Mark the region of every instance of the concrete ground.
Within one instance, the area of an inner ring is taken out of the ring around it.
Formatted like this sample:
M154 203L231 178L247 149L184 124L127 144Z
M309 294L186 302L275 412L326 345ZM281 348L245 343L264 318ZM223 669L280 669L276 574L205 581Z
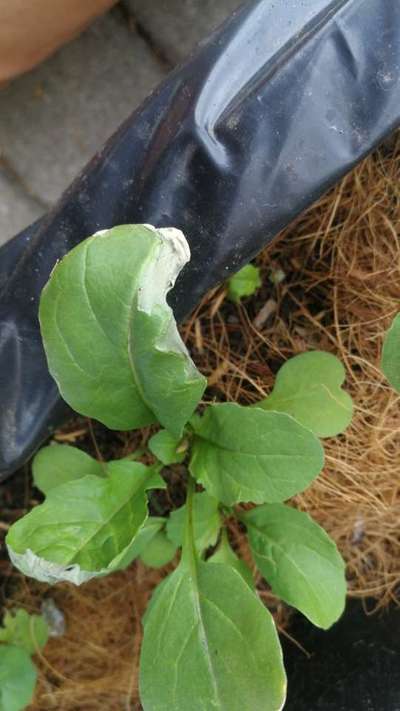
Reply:
M54 203L76 175L127 115L131 112L177 63L183 60L200 40L205 37L239 5L238 0L123 0L79 37L67 45L40 66L16 80L0 92L0 245L41 215Z

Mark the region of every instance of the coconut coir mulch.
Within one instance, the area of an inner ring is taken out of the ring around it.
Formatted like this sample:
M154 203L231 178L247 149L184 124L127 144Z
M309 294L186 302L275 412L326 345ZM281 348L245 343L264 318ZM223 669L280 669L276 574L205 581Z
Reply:
M366 613L398 601L400 593L400 401L380 373L379 362L383 335L400 304L400 143L398 136L371 156L285 231L280 240L260 254L257 261L262 271L263 285L256 295L238 307L227 302L223 286L208 294L181 330L197 365L209 379L207 398L252 403L270 392L276 371L285 359L309 349L323 349L340 356L347 370L347 388L355 401L355 416L345 435L325 441L326 465L318 480L293 502L318 520L336 541L347 563L349 594L367 600ZM141 637L140 619L154 586L172 567L154 572L135 562L128 570L74 589L70 584L49 588L12 573L2 584L8 606L22 605L31 611L39 609L42 596L51 596L66 616L67 632L62 638L51 639L42 654L36 655L41 674L32 711L76 711L140 709L137 686L138 659ZM57 433L58 440L72 442L102 456L123 456L145 440L149 432L117 435L111 444L102 427L79 420ZM258 578L258 590L275 615L280 629L289 635L287 609L274 600L263 581ZM171 472L171 501L160 501L160 512L169 505L181 505L184 493L178 472ZM250 561L243 534L230 523L232 543Z

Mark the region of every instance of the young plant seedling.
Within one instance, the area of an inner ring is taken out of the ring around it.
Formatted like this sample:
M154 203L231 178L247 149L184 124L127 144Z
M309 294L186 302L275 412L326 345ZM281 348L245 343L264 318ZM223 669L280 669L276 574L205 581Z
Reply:
M231 403L216 403L196 412L206 385L181 340L166 295L190 255L186 240L180 231L128 224L99 233L79 244L56 266L41 296L40 317L43 340L50 370L65 400L79 413L96 418L112 429L131 429L158 423L163 427L147 443L155 463L147 466L131 457L100 464L85 453L66 445L48 445L36 455L33 464L34 481L44 494L46 500L12 526L6 540L13 563L26 574L47 582L69 581L78 584L125 567L138 557L147 565L159 567L181 554L176 568L156 589L143 620L144 634L140 665L140 695L144 711L244 711L275 711L284 707L286 680L280 645L272 616L257 595L251 571L230 546L226 525L233 516L246 528L253 561L274 592L320 627L329 628L343 612L346 591L344 564L333 541L310 517L284 502L306 488L322 470L324 457L319 436L330 436L342 430L351 419L351 400L341 388L345 371L334 357L320 352L298 357L281 368L272 394L255 408ZM186 503L166 517L148 515L153 490L167 487L161 469L177 465L187 485Z
M37 670L30 657L44 647L48 639L49 634L47 624L41 615L30 615L22 608L13 613L6 611L3 620L3 624L0 628L0 711L22 711L32 700L37 678Z
M241 268L238 272L228 279L228 288L227 295L228 299L235 303L239 303L245 297L253 295L262 284L259 268L251 264L248 264Z

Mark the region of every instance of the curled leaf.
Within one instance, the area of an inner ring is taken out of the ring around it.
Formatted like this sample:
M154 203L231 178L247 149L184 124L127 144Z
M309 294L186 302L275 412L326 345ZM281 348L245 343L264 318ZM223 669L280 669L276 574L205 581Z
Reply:
M99 420L112 429L131 429L147 425L157 420L175 436L179 436L201 397L205 387L205 380L196 369L179 335L173 313L165 298L183 266L191 256L185 236L178 230L171 228L157 230L149 225L125 225L102 231L80 243L58 263L42 293L39 314L43 339L50 372L56 381L62 396L76 411Z
M137 462L120 460L109 463L107 467L109 476L104 479L90 475L51 489L44 503L34 508L31 512L11 526L6 541L11 560L23 573L44 582L70 581L78 585L92 578L108 574L119 566L148 516L146 490L153 488L162 488L166 485L155 471Z

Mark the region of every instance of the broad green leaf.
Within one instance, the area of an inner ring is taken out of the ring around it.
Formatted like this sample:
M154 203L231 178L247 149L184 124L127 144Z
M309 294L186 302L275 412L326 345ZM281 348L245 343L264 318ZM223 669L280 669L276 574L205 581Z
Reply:
M48 629L48 625L42 616L34 614L30 615L25 609L18 609L14 614L6 610L3 620L3 625L0 629L0 642L5 642L24 649L29 654L33 654L39 649L44 647L48 639L49 634Z
M209 563L223 563L232 567L238 572L253 591L255 588L253 576L247 564L237 556L231 547L227 536L226 529L223 529L221 540L216 550L213 554L207 561Z
M142 562L146 565L150 567L158 568L163 566L170 562L174 558L177 548L175 544L170 541L163 530L156 533L151 539L142 552L140 556Z
M144 711L189 711L203 711L208 708L223 711L242 711L246 709L262 709L269 711L281 709L285 700L286 682L280 646L272 617L236 570L229 565L203 562L197 559L192 542L184 551L180 565L163 583L153 596L144 623L144 637L141 652L140 675L140 694Z
M323 529L312 520L307 514L281 504L269 505L267 504L245 513L241 518L247 527L249 540L256 564L276 595L299 610L316 625L325 629L331 626L340 616L344 609L346 593L345 566L335 544Z
M221 525L221 519L218 507L218 501L206 492L202 492L194 494L193 507L194 537L197 550L201 552L210 546L215 544L218 538ZM172 512L167 523L167 534L170 540L177 546L182 546L187 512L186 504Z
M158 458L164 465L168 465L181 462L185 459L186 451L177 451L181 440L180 438L176 437L166 430L161 430L151 437L148 443L148 447L152 454Z
M35 687L37 675L36 669L28 653L22 648L10 645L6 645L0 644L0 711L21 711L29 704L32 699Z
M118 561L118 566L113 569L118 570L122 570L129 566L135 559L139 557L153 537L165 526L167 519L162 517L149 516L144 523L133 540L126 550L122 558Z
M233 302L238 303L244 297L253 295L260 286L262 282L261 280L259 268L251 264L248 264L241 269L228 280L228 298Z
M400 314L397 314L392 323L385 337L382 352L381 367L384 374L390 384L396 391L400 392Z
M228 565L197 562L194 570L183 564L166 580L153 600L145 621L140 667L140 693L144 711L164 711L169 708L175 711L203 711L210 708L220 711L242 711L246 709L260 709L274 711L282 708L285 699L286 683L281 651L272 616L236 571Z
M76 411L99 420L112 429L131 429L147 425L157 420L175 436L179 436L201 397L205 387L205 378L197 371L179 335L172 311L165 299L183 266L190 258L189 248L183 233L172 228L159 230L147 225L124 225L100 232L82 242L58 263L42 293L39 312L42 334L50 371L63 397Z
M202 417L195 416L191 422L196 435L193 446L190 467L193 476L206 488L209 493L228 506L243 501L258 503L283 501L305 489L323 468L323 450L321 444L314 434L286 414L266 411L258 408L243 407L232 403L211 405Z
M256 405L266 410L284 412L292 416L301 424L311 430L320 437L331 437L343 432L351 422L353 410L352 398L341 387L345 379L345 370L340 360L330 353L319 351L310 351L296 356L288 360L279 370L271 395Z
M46 495L55 487L70 481L80 478L89 474L91 475L104 476L104 470L100 463L81 450L68 445L54 444L40 449L33 460L32 469L34 484L38 488Z
M147 504L146 489L166 487L164 482L154 470L136 462L121 460L107 464L108 477L104 479L90 475L51 489L44 503L36 507L11 527L6 539L7 545L12 562L25 574L44 582L54 583L63 580L79 584L97 576L104 575L117 568L147 518Z

